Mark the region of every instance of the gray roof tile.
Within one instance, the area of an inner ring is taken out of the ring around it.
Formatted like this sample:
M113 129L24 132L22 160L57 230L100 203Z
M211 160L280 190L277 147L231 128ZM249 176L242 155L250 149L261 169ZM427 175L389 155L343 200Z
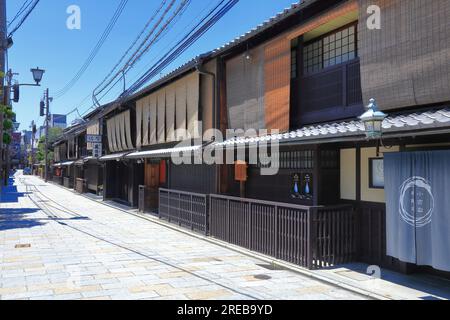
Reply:
M251 138L251 142L258 142L271 140L273 141L286 142L294 140L309 140L331 138L347 136L353 136L364 135L364 124L360 121L345 121L311 126L307 126L291 132ZM421 129L450 128L450 107L438 109L434 109L420 112L396 114L388 117L383 123L383 128L386 133L394 133L400 131L411 131ZM219 142L215 145L222 146L228 146L248 143L250 139L241 137L230 139L222 143Z

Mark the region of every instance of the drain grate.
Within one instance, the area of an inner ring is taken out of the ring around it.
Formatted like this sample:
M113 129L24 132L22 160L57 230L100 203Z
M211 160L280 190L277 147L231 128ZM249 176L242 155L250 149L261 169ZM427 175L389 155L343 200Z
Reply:
M212 257L205 257L203 258L196 258L192 259L192 261L197 263L202 262L206 262L204 263L211 262L222 262L222 260L218 258Z
M255 275L254 278L258 280L269 280L273 278L267 275L261 274L259 275Z
M15 245L16 250L17 249L30 248L31 248L31 244L19 244Z

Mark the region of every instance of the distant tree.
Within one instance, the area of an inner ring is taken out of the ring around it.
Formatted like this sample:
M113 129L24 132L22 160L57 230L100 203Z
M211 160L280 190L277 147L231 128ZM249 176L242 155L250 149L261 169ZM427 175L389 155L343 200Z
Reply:
M53 146L52 148L53 143L57 141L60 136L62 135L63 131L62 129L57 127L52 127L54 128L49 128L48 135L48 143L49 147L48 152L48 165L53 159L54 154L53 150ZM38 149L36 155L36 159L40 162L45 161L45 136L41 136L38 143Z

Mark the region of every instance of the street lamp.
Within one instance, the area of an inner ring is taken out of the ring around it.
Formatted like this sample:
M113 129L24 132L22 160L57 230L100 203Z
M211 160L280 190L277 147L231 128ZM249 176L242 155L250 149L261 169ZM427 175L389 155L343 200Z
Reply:
M40 81L41 82L43 75L45 72L45 70L42 70L37 67L37 68L29 70L32 72L33 78L36 83L36 85L39 85Z
M387 115L381 111L379 109L376 103L375 99L371 98L368 105L367 110L363 115L359 117L363 123L365 128L365 132L368 139L374 139L381 138L383 129L382 126L383 122L387 117Z

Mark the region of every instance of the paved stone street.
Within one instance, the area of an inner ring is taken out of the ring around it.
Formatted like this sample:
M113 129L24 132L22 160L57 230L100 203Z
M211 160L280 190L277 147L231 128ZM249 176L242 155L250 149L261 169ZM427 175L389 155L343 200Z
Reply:
M263 262L131 215L90 200L54 185L45 183L36 177L16 176L16 187L9 187L3 194L0 217L0 299L201 299L361 299L361 297L350 292L286 270L269 270Z

